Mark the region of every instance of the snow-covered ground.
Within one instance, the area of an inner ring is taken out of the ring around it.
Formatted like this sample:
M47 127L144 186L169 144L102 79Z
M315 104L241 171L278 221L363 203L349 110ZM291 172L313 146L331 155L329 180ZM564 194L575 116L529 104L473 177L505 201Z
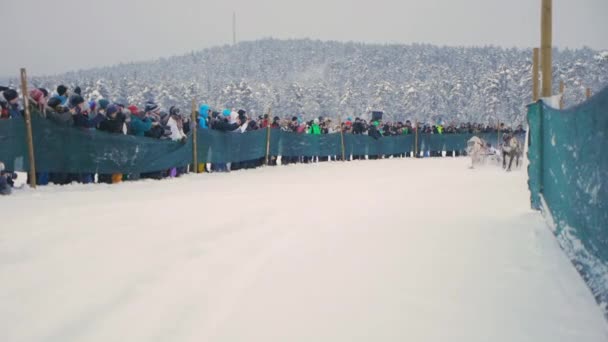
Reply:
M524 172L505 173L491 167L469 171L467 159L446 158L418 160L405 159L277 167L225 174L193 175L170 181L85 186L49 187L24 191L0 200L0 341L467 341L586 341L608 341L608 326L588 289L560 248L539 214L530 210Z

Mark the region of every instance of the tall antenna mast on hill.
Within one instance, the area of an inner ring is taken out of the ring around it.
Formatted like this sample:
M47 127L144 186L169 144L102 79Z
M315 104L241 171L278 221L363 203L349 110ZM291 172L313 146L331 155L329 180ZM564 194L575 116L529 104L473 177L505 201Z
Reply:
M233 45L236 45L236 13L237 12L233 12Z

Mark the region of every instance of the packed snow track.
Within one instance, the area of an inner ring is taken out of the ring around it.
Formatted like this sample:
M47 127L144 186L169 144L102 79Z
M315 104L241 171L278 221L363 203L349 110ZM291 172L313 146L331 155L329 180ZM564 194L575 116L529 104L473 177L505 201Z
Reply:
M382 341L506 341L608 342L608 327L588 288L558 246L539 213L530 210L524 171L508 173L493 167L470 170L466 159L439 158L421 160L401 159L277 167L222 174L193 175L166 181L145 181L115 185L78 185L18 191L14 196L0 198L0 341Z

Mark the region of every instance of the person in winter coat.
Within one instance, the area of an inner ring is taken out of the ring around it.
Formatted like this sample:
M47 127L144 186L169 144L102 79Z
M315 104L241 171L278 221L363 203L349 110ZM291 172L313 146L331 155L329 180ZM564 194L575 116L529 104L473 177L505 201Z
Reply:
M110 105L106 111L106 115L103 121L100 122L99 127L99 131L104 131L110 133L123 134L123 127L125 123L125 117L119 109L119 107L115 105Z
M222 114L222 117L215 123L213 128L216 130L224 132L232 132L238 129L241 126L236 122L230 122L230 116L231 112L229 110L225 110Z
M183 124L182 119L180 115L180 109L175 107L170 107L169 117L167 123L167 127L169 128L170 134L169 138L174 141L179 141L185 144L187 137L183 130Z
M56 95L53 96L53 98L56 98L60 100L62 106L67 106L68 104L68 91L67 87L63 85L59 85L56 89Z
M316 135L320 135L321 133L321 128L319 123L319 119L315 118L310 128L309 133L309 134Z
M120 134L124 134L125 117L118 106L114 105L111 105L107 107L105 119L99 124L99 130L104 131L109 133ZM99 174L99 179L97 180L101 183L114 184L118 183L122 181L122 173L116 173L114 174Z
M107 108L110 104L108 100L106 99L100 99L97 104L98 104L98 108L97 109L98 113L105 114L105 112Z
M34 88L29 92L29 96L32 103L38 107L38 109L41 113L45 113L46 111L46 106L48 98L48 92L46 89L42 88Z
M7 103L7 107L8 117L11 118L15 118L20 117L22 116L21 112L19 108L19 102L18 93L13 89L8 89L4 91L3 92L3 96L5 99Z
M98 114L98 115L91 119L85 111L83 111L83 106L85 102L83 98L78 95L74 95L70 100L70 111L73 116L74 125L75 127L91 129L89 128L96 128L105 118L102 114Z
M51 98L47 103L47 118L56 123L63 126L73 126L73 120L72 113L65 107L61 105L60 99L56 98Z
M379 129L379 122L377 121L373 121L368 130L368 135L371 137L376 140L383 136L382 135Z
M209 128L208 122L210 111L210 106L206 104L201 104L199 108L199 112L198 123L200 128L207 129Z
M85 102L83 98L79 95L75 95L70 98L70 113L72 113L74 125L74 127L88 129L96 128L105 118L103 115L99 114L93 118L89 118L88 114L83 110L83 106ZM72 179L76 179L80 182L86 184L94 182L93 174L85 173L84 174L72 175Z

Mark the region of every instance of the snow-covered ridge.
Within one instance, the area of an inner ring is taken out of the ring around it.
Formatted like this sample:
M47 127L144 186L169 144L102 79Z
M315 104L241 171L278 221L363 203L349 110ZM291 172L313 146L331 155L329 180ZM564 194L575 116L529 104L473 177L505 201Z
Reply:
M87 96L94 98L104 97L125 102L139 104L153 98L166 108L174 104L188 109L193 96L200 102L206 102L219 108L244 108L260 114L272 107L273 114L281 116L301 115L305 118L320 116L358 116L370 109L383 110L393 119L431 120L439 116L451 121L492 123L499 119L510 124L522 123L525 119L525 105L531 101L531 51L527 49L507 49L496 47L441 47L429 45L381 45L300 40L278 40L269 39L207 49L181 56L74 72L53 76L32 78L32 85L52 88L61 83L71 86L80 85ZM596 57L605 54L588 49L554 51L556 93L559 80L566 82L565 105L570 106L584 101L586 86L597 91L608 83L608 59Z

